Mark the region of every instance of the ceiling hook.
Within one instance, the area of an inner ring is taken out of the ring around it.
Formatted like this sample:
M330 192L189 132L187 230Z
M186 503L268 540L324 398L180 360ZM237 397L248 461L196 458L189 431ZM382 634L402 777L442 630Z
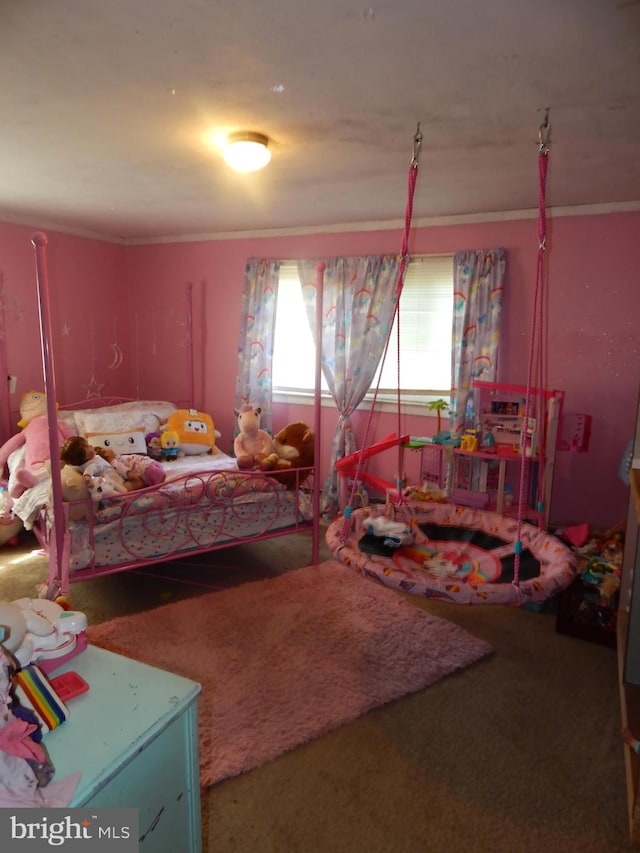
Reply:
M548 106L545 110L545 117L543 123L540 125L538 137L540 151L543 152L548 151L548 147L551 127L549 123L549 109Z
M420 123L418 123L416 132L414 136L413 143L413 154L411 164L415 169L418 164L418 160L421 144L423 140L423 136L420 130Z

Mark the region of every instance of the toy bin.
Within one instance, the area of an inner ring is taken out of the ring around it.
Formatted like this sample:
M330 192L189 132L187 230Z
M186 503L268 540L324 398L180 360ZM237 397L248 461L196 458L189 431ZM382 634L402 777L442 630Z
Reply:
M588 584L578 578L559 595L556 628L558 633L572 636L616 649L616 634L618 593L610 600L602 599L598 585Z

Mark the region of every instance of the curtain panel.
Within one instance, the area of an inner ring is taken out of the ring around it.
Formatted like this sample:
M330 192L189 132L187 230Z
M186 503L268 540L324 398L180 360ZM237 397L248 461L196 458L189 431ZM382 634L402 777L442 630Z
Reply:
M323 486L321 498L321 511L325 519L333 519L339 512L339 479L334 462L357 451L357 438L354 433L350 417L368 392L385 349L397 302L396 286L400 268L400 255L341 257L325 259L322 308L323 326L321 346L323 373L338 411L338 419L333 442L328 476ZM317 346L315 319L317 291L316 260L298 261L298 270L308 317L314 340Z
M272 363L280 260L248 259L245 270L240 333L237 360L237 371L235 401L235 408L239 410L244 403L262 408L261 427L271 434L272 428Z
M452 394L450 414L450 424L452 433L464 431L467 412L471 410L477 415L477 402L474 398L472 384L474 380L496 382L503 289L506 260L504 248L484 250L469 250L458 252L454 257L454 301L452 343Z

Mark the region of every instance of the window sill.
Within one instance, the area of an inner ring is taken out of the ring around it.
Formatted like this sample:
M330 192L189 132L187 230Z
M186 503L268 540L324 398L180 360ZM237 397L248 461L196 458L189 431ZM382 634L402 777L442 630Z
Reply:
M437 413L427 409L427 404L433 400L442 399L449 401L448 396L405 397L401 402L400 409L403 415L419 415L427 417L437 418ZM272 397L273 403L292 404L314 406L314 395L308 392L298 391L274 391ZM393 414L397 412L397 400L387 395L378 395L376 402L376 411ZM333 400L328 392L323 392L321 396L321 408L336 408ZM371 411L373 400L367 396L360 405L359 409L365 411Z

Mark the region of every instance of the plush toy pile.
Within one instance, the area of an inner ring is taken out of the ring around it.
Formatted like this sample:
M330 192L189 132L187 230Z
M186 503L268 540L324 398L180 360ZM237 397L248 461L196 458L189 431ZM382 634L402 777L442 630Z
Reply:
M261 408L246 404L239 409L234 409L239 431L234 441L234 451L238 467L244 470L258 469L263 471L274 472L274 478L291 489L306 482L310 472L295 473L297 469L311 468L314 463L314 432L308 425L300 421L287 425L272 438L260 425Z

